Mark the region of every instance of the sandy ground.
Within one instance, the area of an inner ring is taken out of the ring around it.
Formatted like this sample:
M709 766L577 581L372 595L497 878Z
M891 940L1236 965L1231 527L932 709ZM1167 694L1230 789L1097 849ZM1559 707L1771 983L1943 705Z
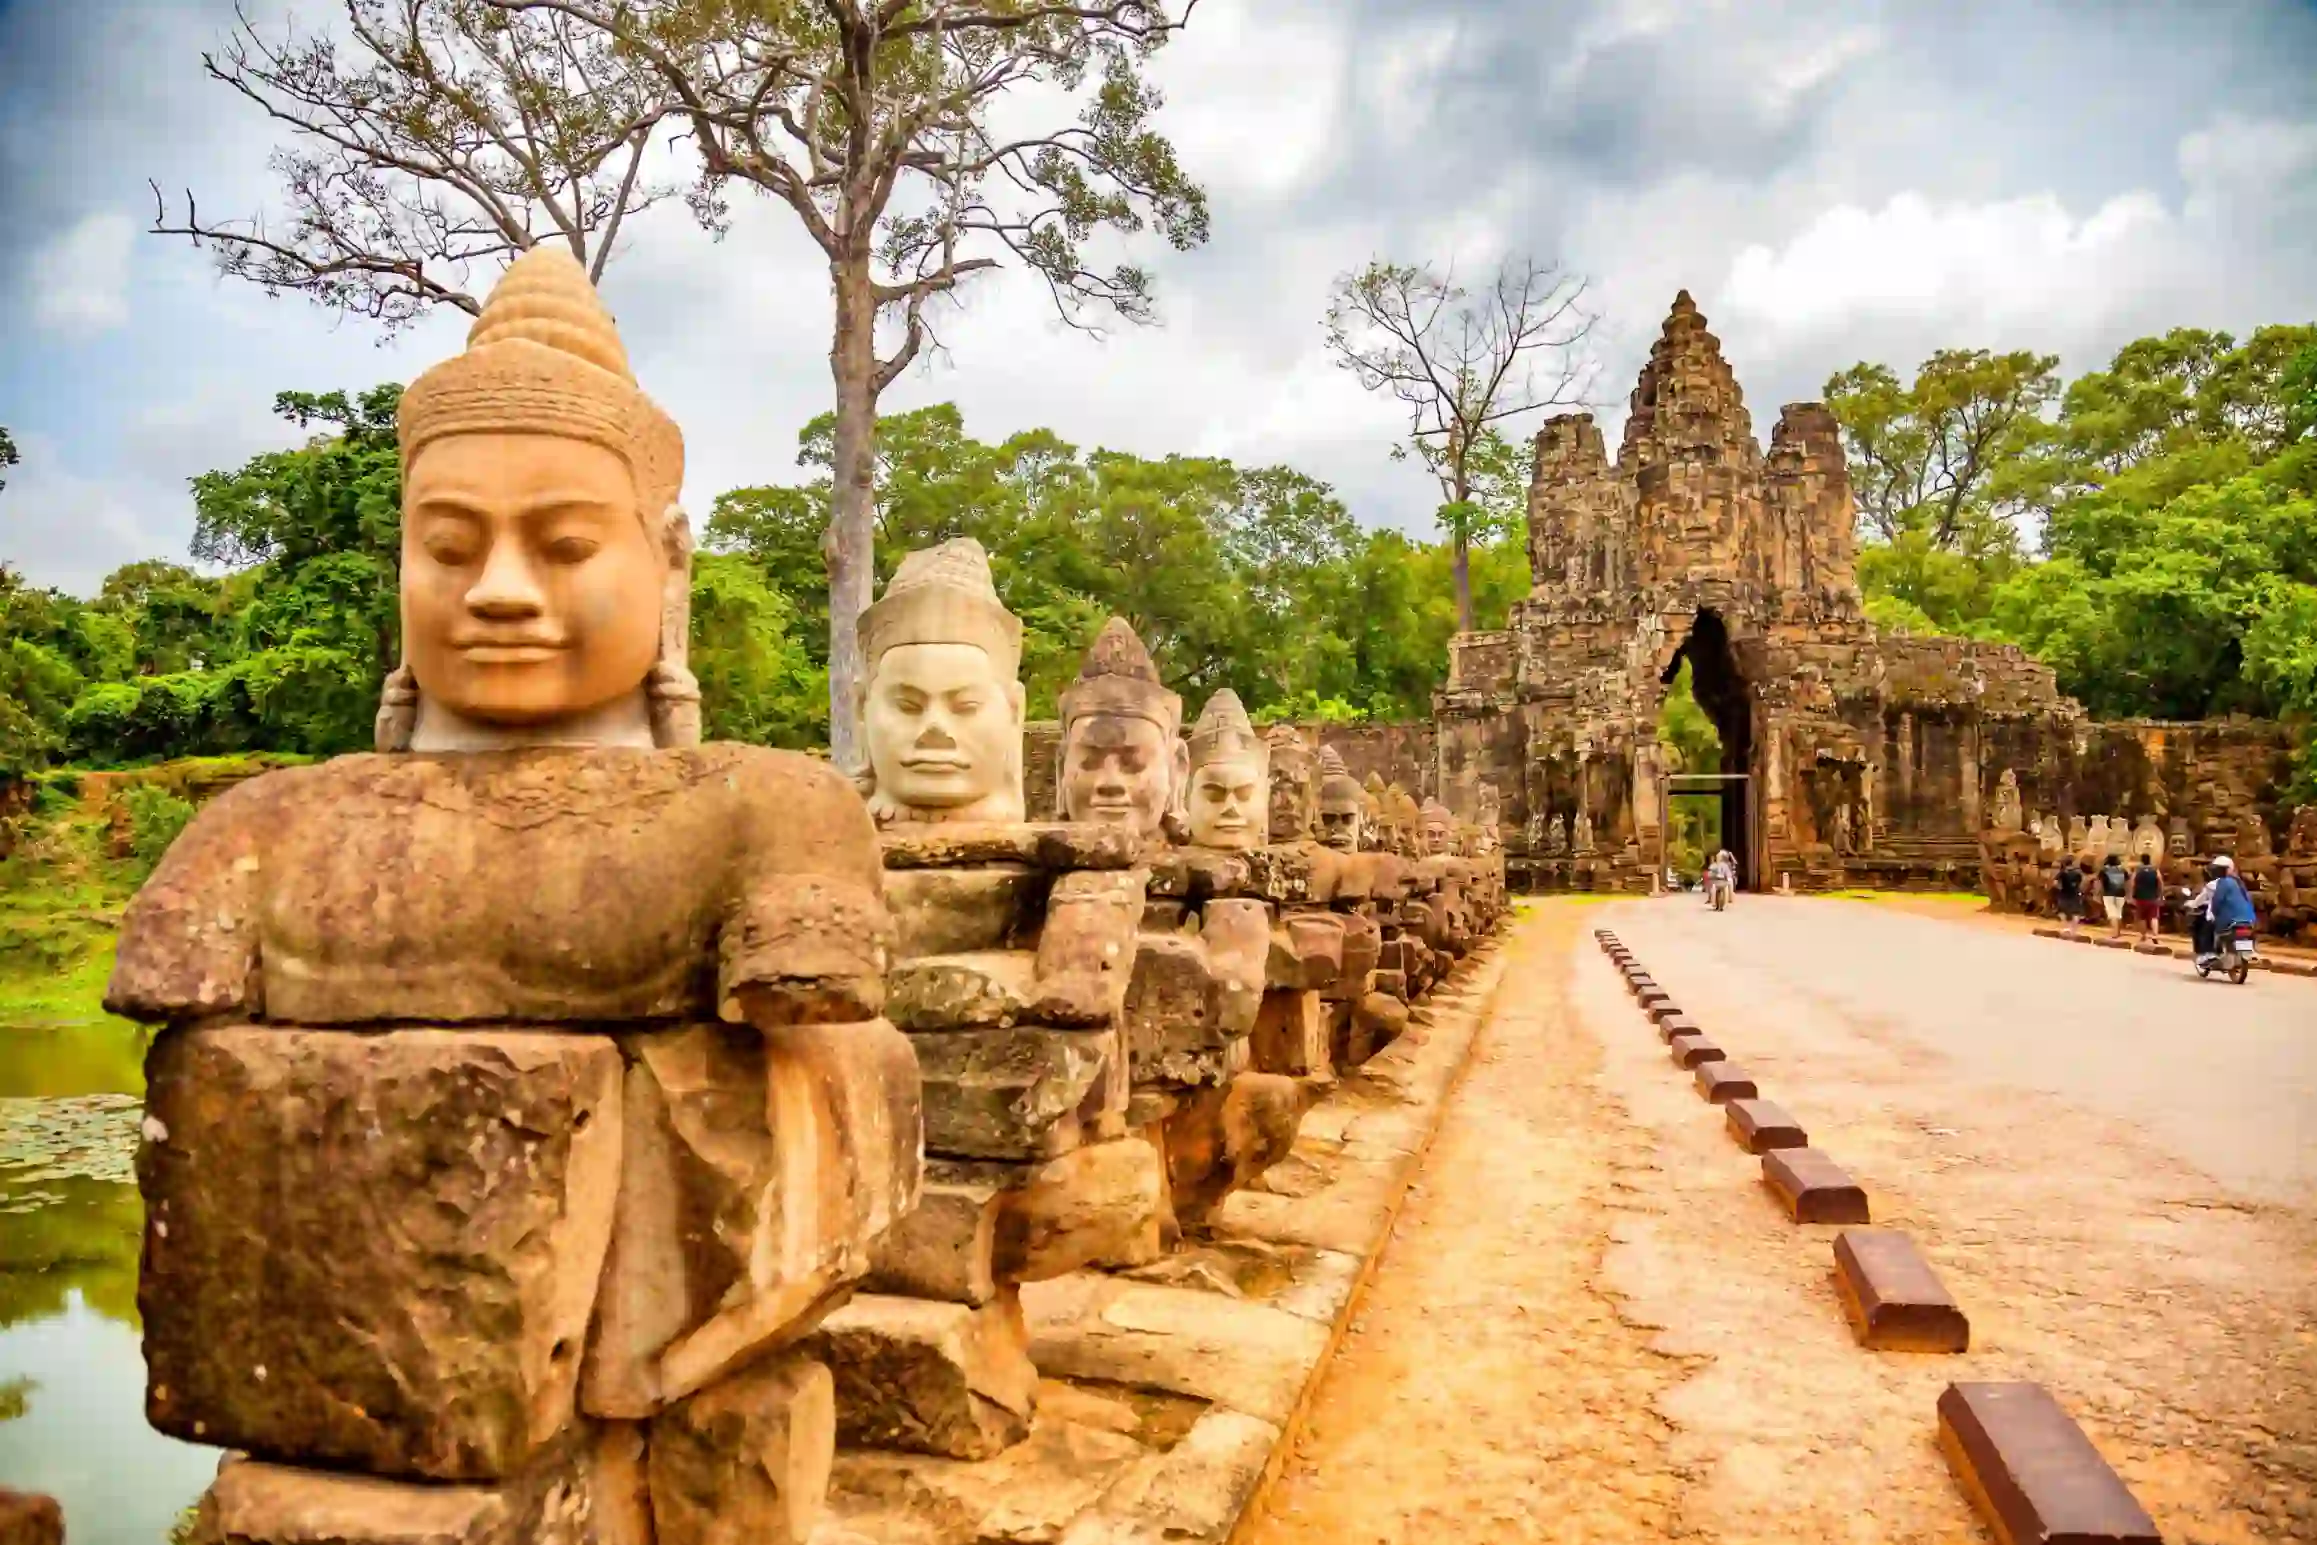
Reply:
M1750 897L1719 918L1690 898L1607 906L1544 902L1520 929L1499 1004L1349 1340L1324 1379L1302 1445L1242 1538L1265 1545L1421 1541L1967 1542L1985 1540L1933 1445L1936 1394L1953 1378L2031 1378L2051 1386L2179 1545L2317 1539L2317 993L2300 980L2200 985L2177 963L2084 950L1879 905ZM1589 941L1590 927L1612 923L1691 1013L1870 1190L1879 1223L1909 1230L1973 1318L1973 1351L1953 1358L1868 1353L1853 1344L1830 1283L1832 1230L1791 1225Z

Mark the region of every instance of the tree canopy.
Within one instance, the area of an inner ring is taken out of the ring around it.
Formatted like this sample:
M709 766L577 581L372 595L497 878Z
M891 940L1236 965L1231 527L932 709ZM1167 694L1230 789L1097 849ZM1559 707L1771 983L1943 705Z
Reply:
M2108 365L2060 387L2049 357L1942 350L1906 385L1886 366L1862 362L1828 381L1827 396L1843 425L1860 490L1862 587L1873 619L1903 631L1960 633L2019 644L2055 668L2061 688L2099 716L2189 719L2241 712L2317 724L2317 325L2269 325L2241 342L2225 332L2186 328L2128 343ZM2302 798L2317 798L2317 737L2302 758Z
M1228 685L1261 717L1424 718L1456 624L1450 548L1358 526L1329 487L1288 467L1242 468L1224 459L1083 450L1040 428L993 443L974 439L954 405L942 404L889 417L880 424L874 560L883 579L906 551L958 534L984 542L1003 596L1025 622L1024 672L1034 714L1047 715L1105 617L1117 612L1138 627L1165 675L1193 704ZM194 478L191 563L148 558L117 569L89 601L32 586L0 568L0 772L69 761L104 764L260 750L326 755L368 746L380 682L398 658L399 463L393 429L398 386L357 393L281 393L275 411L310 435L302 444ZM827 742L827 595L820 551L834 425L826 414L800 431L805 483L732 489L715 499L694 565L692 657L710 737L802 748ZM1474 547L1472 572L1481 612L1494 623L1528 587L1518 542Z

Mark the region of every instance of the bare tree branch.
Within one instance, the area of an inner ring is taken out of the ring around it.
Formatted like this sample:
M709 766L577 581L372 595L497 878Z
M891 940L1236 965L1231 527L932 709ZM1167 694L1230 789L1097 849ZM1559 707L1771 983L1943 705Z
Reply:
M203 69L282 126L289 140L272 158L287 206L277 225L262 215L206 221L188 190L182 219L173 219L158 186L152 233L183 238L215 251L220 272L382 323L389 335L438 305L476 313L484 284L512 257L552 234L599 278L626 217L675 193L643 175L655 133L672 109L618 56L609 38L566 17L512 17L481 0L343 0L342 36L262 33L242 9L221 47L202 56Z
M1443 496L1441 516L1455 547L1460 626L1473 627L1467 553L1478 523L1472 503L1477 465L1498 425L1549 406L1583 402L1595 364L1584 347L1596 318L1582 306L1587 281L1527 257L1504 258L1477 297L1457 282L1453 265L1440 269L1379 261L1338 279L1324 323L1331 352L1369 391L1387 390L1405 407L1409 439L1394 454L1415 457L1434 475Z

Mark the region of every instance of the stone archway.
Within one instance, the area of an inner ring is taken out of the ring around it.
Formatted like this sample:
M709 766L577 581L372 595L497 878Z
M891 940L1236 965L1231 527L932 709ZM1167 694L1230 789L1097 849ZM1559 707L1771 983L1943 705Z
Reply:
M1722 841L1738 859L1740 887L1757 888L1760 871L1760 836L1755 781L1755 694L1745 676L1727 625L1719 613L1709 608L1695 612L1687 635L1661 669L1660 685L1671 685L1685 660L1691 667L1691 694L1713 723L1721 743L1720 767L1711 770L1727 777L1720 787Z

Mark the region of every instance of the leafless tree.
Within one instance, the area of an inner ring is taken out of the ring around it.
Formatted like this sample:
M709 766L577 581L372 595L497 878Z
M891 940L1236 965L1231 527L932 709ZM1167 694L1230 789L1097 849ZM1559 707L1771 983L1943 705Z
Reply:
M655 80L701 156L692 209L714 231L726 226L732 185L750 186L790 208L826 258L835 302L830 360L836 395L831 512L822 546L829 576L831 752L841 766L859 765L857 618L872 598L876 413L881 392L938 341L931 306L976 274L1015 262L1042 278L1063 321L1093 330L1105 315L1141 322L1152 316L1149 273L1127 262L1103 267L1086 245L1101 234L1155 230L1178 250L1206 239L1208 205L1150 121L1161 100L1140 67L1186 23L1195 0L491 0L511 15L556 15L601 31ZM1010 92L1031 111L997 114Z
M1474 624L1468 548L1488 522L1474 498L1476 483L1492 474L1501 482L1508 447L1499 425L1547 406L1582 402L1593 377L1593 362L1583 349L1596 318L1582 306L1587 281L1529 257L1508 256L1477 294L1458 284L1453 270L1378 261L1338 278L1324 322L1330 351L1369 390L1389 390L1408 410L1409 440L1394 448L1395 457L1415 457L1434 475L1444 499L1438 516L1452 540L1459 627L1470 632Z
M345 34L262 34L243 10L220 47L201 56L206 73L248 99L286 131L287 141L271 158L288 206L283 217L205 218L189 189L175 219L156 184L153 231L214 249L222 273L383 323L389 336L437 305L478 314L482 293L508 260L542 240L560 240L599 279L627 217L678 190L679 184L647 181L644 162L667 105L602 32L564 15L512 13L481 0L344 0Z

